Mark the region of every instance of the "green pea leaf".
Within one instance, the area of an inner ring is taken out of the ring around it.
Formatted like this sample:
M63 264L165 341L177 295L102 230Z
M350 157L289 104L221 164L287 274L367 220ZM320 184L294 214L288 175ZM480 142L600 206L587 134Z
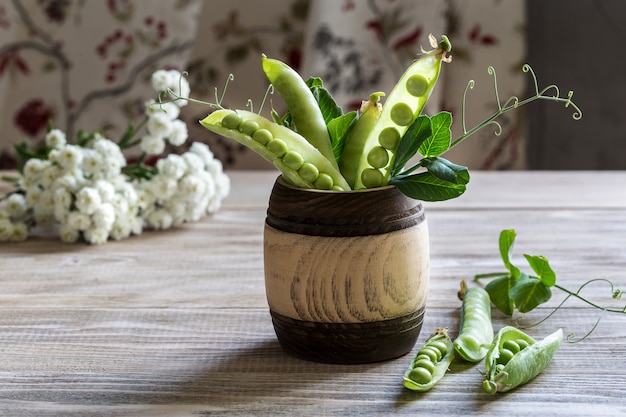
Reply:
M470 177L469 172L467 167L455 164L441 157L432 157L428 158L421 159L421 165L427 169L431 173L435 176L440 179L458 184L465 184L469 183Z
M510 291L516 280L509 274L504 273L500 277L492 279L485 287L485 289L489 295L491 301L497 309L508 316L512 316L515 308L515 303L510 295Z
M511 289L509 294L515 303L518 310L522 313L529 312L539 305L549 300L552 294L550 288L537 277L532 277L526 274L522 273Z
M342 115L343 110L336 102L329 91L323 87L323 83L321 79L316 77L311 77L305 82L310 89L318 104L326 124L328 124L332 120Z
M448 150L450 146L451 133L452 115L448 112L441 112L431 117L432 135L419 146L419 150L420 154L426 157L433 157L438 156Z
M421 115L411 124L401 139L396 152L396 158L394 162L394 167L392 171L392 176L395 176L401 172L405 165L417 152L422 143L432 135L431 121L429 116Z
M390 180L390 184L394 185L404 194L411 198L424 201L442 201L458 197L464 193L466 189L466 184L458 184L440 179L429 172L422 172L417 174L405 176L399 176Z
M515 279L519 278L521 272L517 267L513 265L510 259L511 257L515 239L516 238L516 234L515 230L511 229L506 229L501 231L499 238L499 248L501 257L503 262L505 266L510 272L513 278Z
M535 256L524 254L524 256L533 270L537 275L539 280L544 284L549 287L556 285L556 274L550 266L547 258L543 256Z
M357 118L357 112L355 111L350 112L335 118L329 122L327 126L331 140L334 157L338 160L342 153L345 145L345 141Z

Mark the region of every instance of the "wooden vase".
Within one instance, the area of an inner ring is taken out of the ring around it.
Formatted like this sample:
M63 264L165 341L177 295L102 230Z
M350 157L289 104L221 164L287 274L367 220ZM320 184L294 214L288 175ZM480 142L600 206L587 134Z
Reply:
M275 331L282 348L289 353L308 360L330 363L367 363L392 359L408 353L414 345L422 327L429 280L429 245L427 224L422 204L405 196L393 186L360 191L340 192L300 189L286 185L279 176L271 193L264 232L264 261L266 294Z

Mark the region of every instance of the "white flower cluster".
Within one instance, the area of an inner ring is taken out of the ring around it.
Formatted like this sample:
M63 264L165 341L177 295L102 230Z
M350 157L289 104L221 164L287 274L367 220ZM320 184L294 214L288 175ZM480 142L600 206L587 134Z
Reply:
M154 100L149 101L146 105L147 126L147 133L142 137L140 145L141 150L149 155L158 155L163 153L166 145L166 141L175 146L181 145L186 141L188 134L187 126L183 121L178 119L180 108L187 104L187 101L183 99L175 99L177 100L158 103ZM158 70L151 77L152 85L156 92L166 92L170 91L177 97L189 97L190 91L188 82L177 70ZM166 95L166 99L170 97Z
M156 174L149 179L132 182L122 171L127 161L117 144L97 134L88 148L68 144L63 130L54 129L46 134L46 145L51 149L47 159L30 158L25 165L16 190L0 203L0 241L19 241L27 239L30 226L58 225L59 237L63 242L75 242L81 238L92 244L100 244L112 239L118 240L142 233L144 227L152 229L167 229L185 222L194 222L219 209L222 201L230 192L230 179L223 171L221 162L215 158L207 145L197 142L192 144L189 151L181 155L170 154L156 163ZM183 134L172 128L161 139L167 138L172 143L181 144L187 139L186 126ZM152 121L161 114L159 105L148 109L148 131L151 124L158 125L159 121ZM169 124L184 123L167 115ZM166 72L170 80L175 77L171 72ZM177 72L176 87L181 86ZM162 104L167 112L172 106ZM162 76L158 71L152 80ZM157 137L155 129L150 135Z

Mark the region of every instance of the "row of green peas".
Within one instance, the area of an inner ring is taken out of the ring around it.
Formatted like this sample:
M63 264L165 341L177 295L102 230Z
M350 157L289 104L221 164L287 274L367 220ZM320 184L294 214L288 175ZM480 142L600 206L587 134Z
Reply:
M463 359L470 362L477 362L485 358L486 371L483 386L488 393L505 392L524 384L534 378L547 367L562 342L562 330L559 329L541 341L537 341L517 328L510 326L502 327L494 337L491 322L489 296L482 288L473 288L469 290L462 284L461 296L463 296L462 323L458 337L453 342L445 335L454 352ZM425 349L429 349L430 339L428 339L411 364L403 379L404 386L415 391L425 391L431 388L442 378L452 360L453 353L450 352L449 362L428 380L429 366L421 352ZM433 362L435 370L440 363Z
M403 379L403 383L405 387L414 391L427 391L433 386L443 377L454 357L454 350L451 339L448 335L448 328L437 328L435 331L418 351L404 375Z
M301 136L289 129L274 123L257 114L241 110L231 110L223 109L214 112L200 122L204 127L221 135L234 139L257 152L261 156L279 168L287 182L297 187L327 190L349 190L349 186L336 168L314 147Z

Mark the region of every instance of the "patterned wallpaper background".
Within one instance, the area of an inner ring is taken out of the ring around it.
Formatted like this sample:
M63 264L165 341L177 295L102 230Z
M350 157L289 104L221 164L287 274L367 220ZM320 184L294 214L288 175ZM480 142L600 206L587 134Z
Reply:
M373 91L390 91L396 79L423 48L428 49L428 33L448 35L452 43L453 62L445 66L429 110L445 109L453 112L456 137L461 132L460 113L463 93L469 79L475 80L475 88L468 92L466 119L469 128L497 110L492 77L486 70L490 65L496 68L500 97L524 96L526 76L521 70L525 55L525 2L496 0L274 0L231 0L227 2L206 0L99 0L1 0L0 11L0 169L13 167L12 145L25 142L34 145L40 143L50 123L74 136L79 130L99 131L115 141L130 123L140 121L146 100L153 98L149 78L156 69L171 68L188 71L192 98L215 102L216 87L225 107L244 108L250 99L254 106L260 106L268 84L260 68L261 54L283 60L299 70L304 77L319 75L345 110L353 109ZM489 127L446 156L473 169L525 169L525 113L518 111L504 115L500 137ZM212 109L192 103L182 113L193 140L206 142L228 169L269 168L267 163L232 141L213 136L197 124ZM268 100L275 108L281 108L280 97L270 96ZM235 75L224 93L224 86L230 73Z

